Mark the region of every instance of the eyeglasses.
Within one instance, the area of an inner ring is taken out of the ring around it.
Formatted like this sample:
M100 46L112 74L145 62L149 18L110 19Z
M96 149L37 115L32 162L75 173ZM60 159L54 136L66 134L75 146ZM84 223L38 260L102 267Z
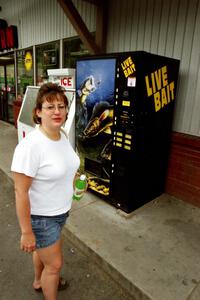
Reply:
M42 106L42 108L47 110L48 112L53 113L54 113L57 108L60 112L63 112L67 110L67 107L63 104L61 104L57 106L55 105Z

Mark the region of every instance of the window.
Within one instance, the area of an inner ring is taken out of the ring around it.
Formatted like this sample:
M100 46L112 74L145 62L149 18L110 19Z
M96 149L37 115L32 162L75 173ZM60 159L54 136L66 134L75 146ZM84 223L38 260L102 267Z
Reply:
M36 83L37 85L41 85L46 82L47 82L48 78L47 70L50 69L58 69L59 67L59 41L55 41L57 42L54 42L38 46L36 46Z
M17 70L18 74L17 78L18 94L19 95L23 96L25 94L26 88L27 86L31 86L34 85L34 78L33 73L34 75L33 68L33 49L31 48L27 48L29 49L25 49L17 51Z
M63 64L65 68L75 68L76 66L76 62L77 58L78 58L89 55L90 54L88 50L85 47L80 38L74 37L76 38L72 38L64 40L63 45L64 49L63 54L64 52L64 62Z

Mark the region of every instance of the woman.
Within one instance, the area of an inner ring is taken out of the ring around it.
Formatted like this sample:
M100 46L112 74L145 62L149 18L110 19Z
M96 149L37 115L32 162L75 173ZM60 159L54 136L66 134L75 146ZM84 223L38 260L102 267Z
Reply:
M46 300L57 300L57 290L67 288L67 283L59 276L62 265L61 236L61 230L66 221L71 205L73 190L73 183L77 169L79 168L80 161L70 144L65 134L60 130L67 117L68 109L68 101L65 95L63 88L53 83L46 83L39 90L33 115L33 119L39 126L30 133L17 145L14 154L11 168L13 175L15 187L16 203L16 209L21 231L21 249L29 253L33 251L33 261L35 276L33 284L33 288L37 291L43 291Z

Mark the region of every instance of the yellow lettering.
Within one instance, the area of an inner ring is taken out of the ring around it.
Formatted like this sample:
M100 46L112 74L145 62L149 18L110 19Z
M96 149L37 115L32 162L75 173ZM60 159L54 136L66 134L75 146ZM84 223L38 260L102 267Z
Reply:
M125 67L127 67L129 66L129 58L128 58L124 61Z
M167 68L167 67L168 66L163 66L165 67L162 67L161 71L162 69L162 77L163 87L167 86L168 84Z
M155 82L154 73L151 73L151 77L152 83L153 93L157 92L156 91Z
M132 64L131 66L133 71L136 71L135 64Z
M149 75L145 76L146 85L147 93L148 97L152 95L153 94L152 89L149 84L149 80L148 76Z
M121 63L121 66L124 71L125 68L124 63Z
M175 85L174 87L174 82L171 82L169 86L169 87L171 94L171 98L173 101L175 97L174 96L174 89Z
M155 77L157 88L157 90L160 90L161 88L161 69L157 70L159 71L155 71Z
M154 98L155 110L156 112L160 110L161 108L160 93L161 92L158 92L154 94Z
M128 76L127 70L124 70L124 73L125 77L129 77Z
M166 91L165 88L162 88L161 93L162 97L161 95L162 99L162 107L165 107L163 106L168 104L166 95Z
M129 65L133 64L132 58L130 57L128 58L129 64Z
M163 66L162 68L156 70L148 75L145 76L145 81L146 85L147 95L149 97L153 95L154 99L154 102L155 112L157 112L173 100L175 99L175 85L174 81L170 83L168 83L168 81L167 66ZM135 72L133 71L133 67L131 64L131 66L127 68L127 71L129 75L131 71Z
M167 87L167 94L168 104L170 101L170 96L169 85L167 85L166 89Z
M130 75L132 73L129 67L128 66L127 71L128 75Z

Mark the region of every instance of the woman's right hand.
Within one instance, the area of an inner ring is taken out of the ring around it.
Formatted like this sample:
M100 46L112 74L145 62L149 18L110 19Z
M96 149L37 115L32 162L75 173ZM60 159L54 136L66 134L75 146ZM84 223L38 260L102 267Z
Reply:
M26 252L30 253L34 251L35 251L36 247L36 240L35 236L33 232L29 232L31 233L22 233L21 237L20 246L21 250L25 251Z
M13 172L14 185L15 189L16 207L17 216L19 221L19 223L21 230L21 235L20 246L21 250L22 250L29 253L33 252L36 248L36 239L32 229L30 212L31 210L30 205L29 194L29 190L31 186L33 179L32 177L27 176L23 173Z

